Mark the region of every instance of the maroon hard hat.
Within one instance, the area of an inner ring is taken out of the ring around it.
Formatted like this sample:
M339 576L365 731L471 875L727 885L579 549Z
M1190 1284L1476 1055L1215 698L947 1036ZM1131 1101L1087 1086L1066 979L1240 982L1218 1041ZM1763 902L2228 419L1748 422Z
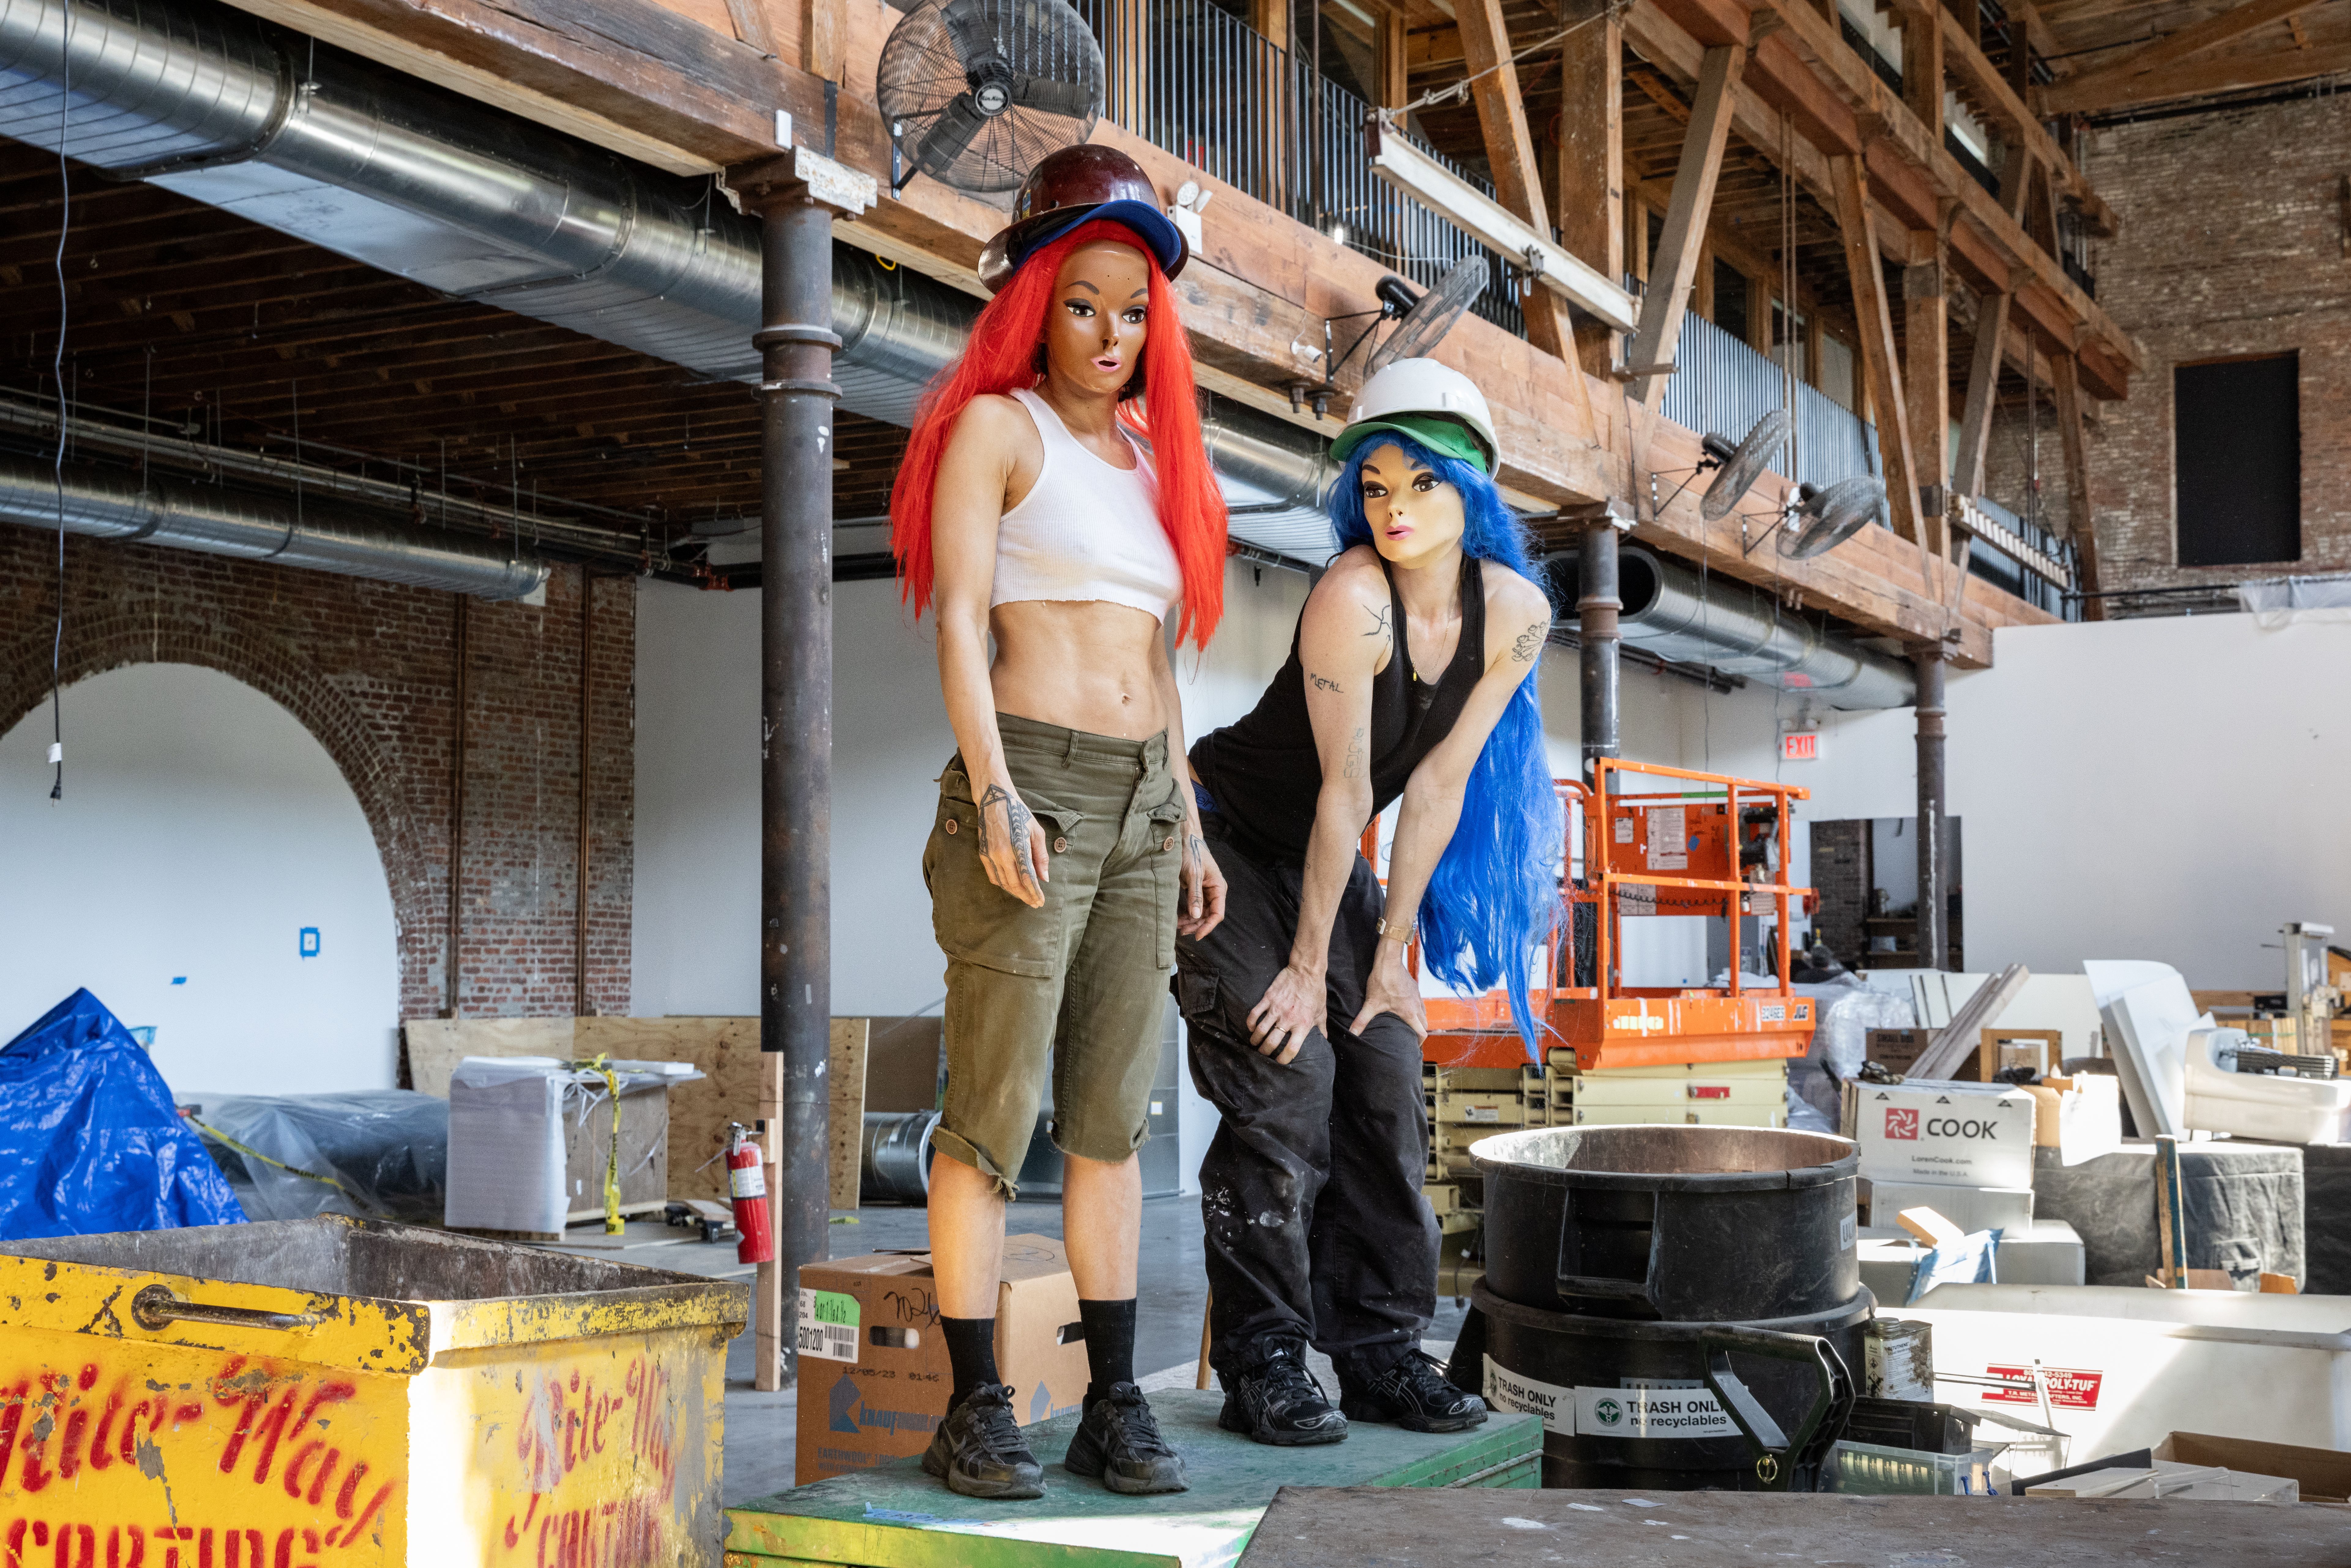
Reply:
M1144 171L1128 155L1107 146L1081 144L1057 151L1040 161L1021 183L1013 210L1013 223L987 244L978 265L979 278L991 293L999 291L1029 255L1092 218L1115 221L1132 229L1151 251L1166 278L1175 278L1189 258L1188 246L1183 234L1163 210L1159 195Z

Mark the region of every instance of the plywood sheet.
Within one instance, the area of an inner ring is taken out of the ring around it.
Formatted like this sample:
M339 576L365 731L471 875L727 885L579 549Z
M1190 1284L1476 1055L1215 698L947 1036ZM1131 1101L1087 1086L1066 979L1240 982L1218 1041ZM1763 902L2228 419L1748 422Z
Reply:
M859 1207L862 1136L862 1113L872 1019L835 1019L831 1020L828 1082L830 1104L829 1145L830 1203L833 1208L853 1210Z
M2258 1562L2269 1568L2339 1568L2351 1531L2340 1511L2316 1506L2178 1500L2161 1501L1551 1490L1497 1496L1438 1489L1284 1488L1277 1494L1240 1560L1240 1568L1301 1568L1376 1562L1383 1568L1463 1568L1542 1563L1562 1568L1692 1568L1779 1563L1900 1565L1904 1568L2045 1568Z

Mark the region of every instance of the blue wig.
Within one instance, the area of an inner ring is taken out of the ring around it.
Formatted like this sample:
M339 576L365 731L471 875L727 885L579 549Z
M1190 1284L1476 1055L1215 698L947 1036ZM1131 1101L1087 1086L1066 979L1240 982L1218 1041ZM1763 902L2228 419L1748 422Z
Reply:
M1420 916L1424 956L1433 975L1457 988L1480 991L1502 985L1518 1030L1537 1061L1544 1028L1533 1015L1528 985L1531 950L1550 938L1560 918L1561 902L1556 876L1563 829L1544 744L1534 664L1531 665L1471 768L1458 826L1431 878ZM1356 448L1331 492L1326 505L1343 548L1374 544L1359 484L1362 465L1374 450L1392 443L1460 494L1465 507L1464 551L1541 582L1528 558L1528 535L1487 474L1473 463L1441 455L1398 433L1384 432Z

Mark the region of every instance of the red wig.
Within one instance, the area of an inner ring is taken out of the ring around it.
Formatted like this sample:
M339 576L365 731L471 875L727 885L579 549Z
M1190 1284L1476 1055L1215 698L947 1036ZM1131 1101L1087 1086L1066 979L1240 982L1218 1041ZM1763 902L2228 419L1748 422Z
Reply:
M1037 361L1060 267L1070 254L1086 245L1106 241L1132 246L1150 256L1149 247L1123 224L1094 219L1042 247L1028 258L977 317L964 354L928 388L918 409L892 495L893 549L898 562L904 598L919 616L929 605L934 592L933 511L939 469L949 435L974 397L1036 387L1040 380ZM1155 263L1149 267L1148 335L1138 373L1143 382L1140 412L1131 400L1120 407L1121 420L1151 442L1160 521L1176 554L1184 582L1179 633L1204 648L1220 621L1228 519L1223 497L1206 455L1188 344L1169 285Z

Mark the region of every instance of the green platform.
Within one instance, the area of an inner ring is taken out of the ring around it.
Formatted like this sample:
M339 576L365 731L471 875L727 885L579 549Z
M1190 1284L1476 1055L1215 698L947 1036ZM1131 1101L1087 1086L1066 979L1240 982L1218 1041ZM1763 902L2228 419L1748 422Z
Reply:
M1286 1449L1258 1445L1216 1427L1221 1394L1176 1390L1151 1396L1163 1431L1185 1456L1192 1487L1186 1494L1126 1499L1062 1470L1059 1462L1079 1418L1061 1416L1028 1430L1030 1446L1046 1468L1048 1495L1031 1502L982 1502L957 1497L921 1472L918 1458L802 1487L730 1509L729 1568L764 1568L776 1562L876 1568L1215 1568L1237 1562L1267 1507L1281 1486L1483 1487L1533 1488L1539 1485L1541 1436L1539 1417L1499 1412L1468 1434L1426 1435L1360 1423L1341 1445Z

